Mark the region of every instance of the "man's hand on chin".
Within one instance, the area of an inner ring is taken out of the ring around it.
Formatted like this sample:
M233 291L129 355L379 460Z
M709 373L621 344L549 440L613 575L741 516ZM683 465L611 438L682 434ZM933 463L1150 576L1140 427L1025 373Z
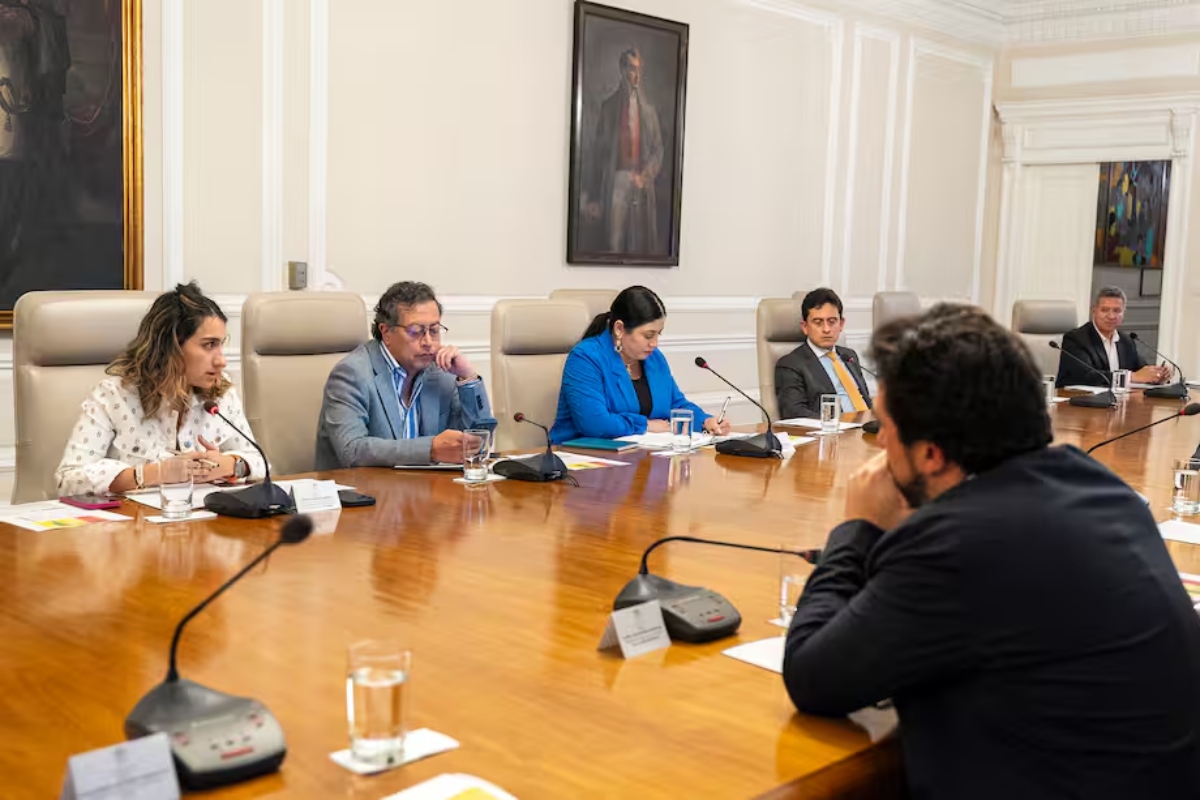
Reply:
M847 487L845 514L847 520L865 520L886 531L894 528L904 521L912 511L896 486L888 466L886 452L880 452L851 474Z

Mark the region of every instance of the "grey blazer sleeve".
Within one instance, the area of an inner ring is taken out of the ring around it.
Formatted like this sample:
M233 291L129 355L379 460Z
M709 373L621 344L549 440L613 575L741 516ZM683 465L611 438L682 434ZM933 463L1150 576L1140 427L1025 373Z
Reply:
M371 393L375 392L374 384L369 376L360 375L349 362L343 361L332 370L325 388L325 401L321 423L341 467L380 466L392 466L400 464L429 464L432 436L404 440L370 435Z

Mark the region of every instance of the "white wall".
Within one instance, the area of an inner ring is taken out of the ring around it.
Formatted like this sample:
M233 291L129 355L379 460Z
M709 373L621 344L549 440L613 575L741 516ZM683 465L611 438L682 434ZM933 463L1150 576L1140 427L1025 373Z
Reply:
M690 41L680 267L673 269L571 267L564 264L573 4L568 0L463 0L429 3L372 0L145 0L146 101L146 286L154 289L193 277L231 313L232 353L236 353L240 301L252 291L280 289L287 259L308 261L316 282L324 280L373 299L395 279L426 280L442 295L452 339L486 368L490 308L502 296L543 296L556 288L618 288L641 282L662 294L671 315L663 345L684 391L707 406L719 406L727 392L689 363L703 353L742 387L755 391L754 312L758 299L830 284L847 304L847 343L861 348L870 330L870 299L877 289L911 289L926 297L979 299L987 275L984 214L993 56L987 49L830 3L805 5L785 0L623 0L622 7L690 24ZM0 416L0 472L11 469L12 427L9 401ZM0 345L0 396L10 397L11 363L7 341ZM731 407L735 420L752 421L754 410L744 403Z

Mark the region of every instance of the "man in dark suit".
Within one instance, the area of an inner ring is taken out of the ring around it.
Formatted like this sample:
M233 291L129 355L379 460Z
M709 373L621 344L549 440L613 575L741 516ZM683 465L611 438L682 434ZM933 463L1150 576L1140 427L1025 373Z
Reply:
M1056 386L1081 385L1111 385L1111 373L1118 369L1130 370L1133 381L1144 383L1165 383L1172 375L1171 367L1161 367L1146 363L1132 340L1119 334L1118 329L1125 314L1126 296L1120 287L1106 286L1099 289L1092 307L1090 321L1063 336L1062 349L1090 365L1095 371L1086 369L1075 359L1068 356L1060 357ZM1108 381L1103 380L1097 371L1108 377Z
M909 788L914 799L1151 800L1200 796L1200 623L1147 506L1121 479L1073 447L1048 447L1053 435L1037 369L1024 343L974 307L940 304L921 317L897 320L874 333L872 348L878 367L877 414L883 451L852 475L846 489L846 522L835 528L799 602L786 641L783 674L789 695L802 712L837 716L891 697L898 712Z
M870 394L859 365L857 354L851 349L836 345L845 324L842 302L836 293L826 287L808 292L801 305L801 328L807 339L794 350L778 360L775 370L775 385L780 418L819 417L821 394L835 394L839 396L843 413L868 410L871 406Z

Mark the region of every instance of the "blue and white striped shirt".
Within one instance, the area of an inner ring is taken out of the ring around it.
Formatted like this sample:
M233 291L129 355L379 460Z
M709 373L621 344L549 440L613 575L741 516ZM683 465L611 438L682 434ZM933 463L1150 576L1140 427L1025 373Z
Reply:
M406 405L403 398L403 385L409 374L401 367L385 345L379 341L380 349L392 372L393 383L401 412L403 416L403 428L401 438L408 439L418 438L420 429L419 405L420 395L424 382L424 370L416 376L412 390L410 403Z

